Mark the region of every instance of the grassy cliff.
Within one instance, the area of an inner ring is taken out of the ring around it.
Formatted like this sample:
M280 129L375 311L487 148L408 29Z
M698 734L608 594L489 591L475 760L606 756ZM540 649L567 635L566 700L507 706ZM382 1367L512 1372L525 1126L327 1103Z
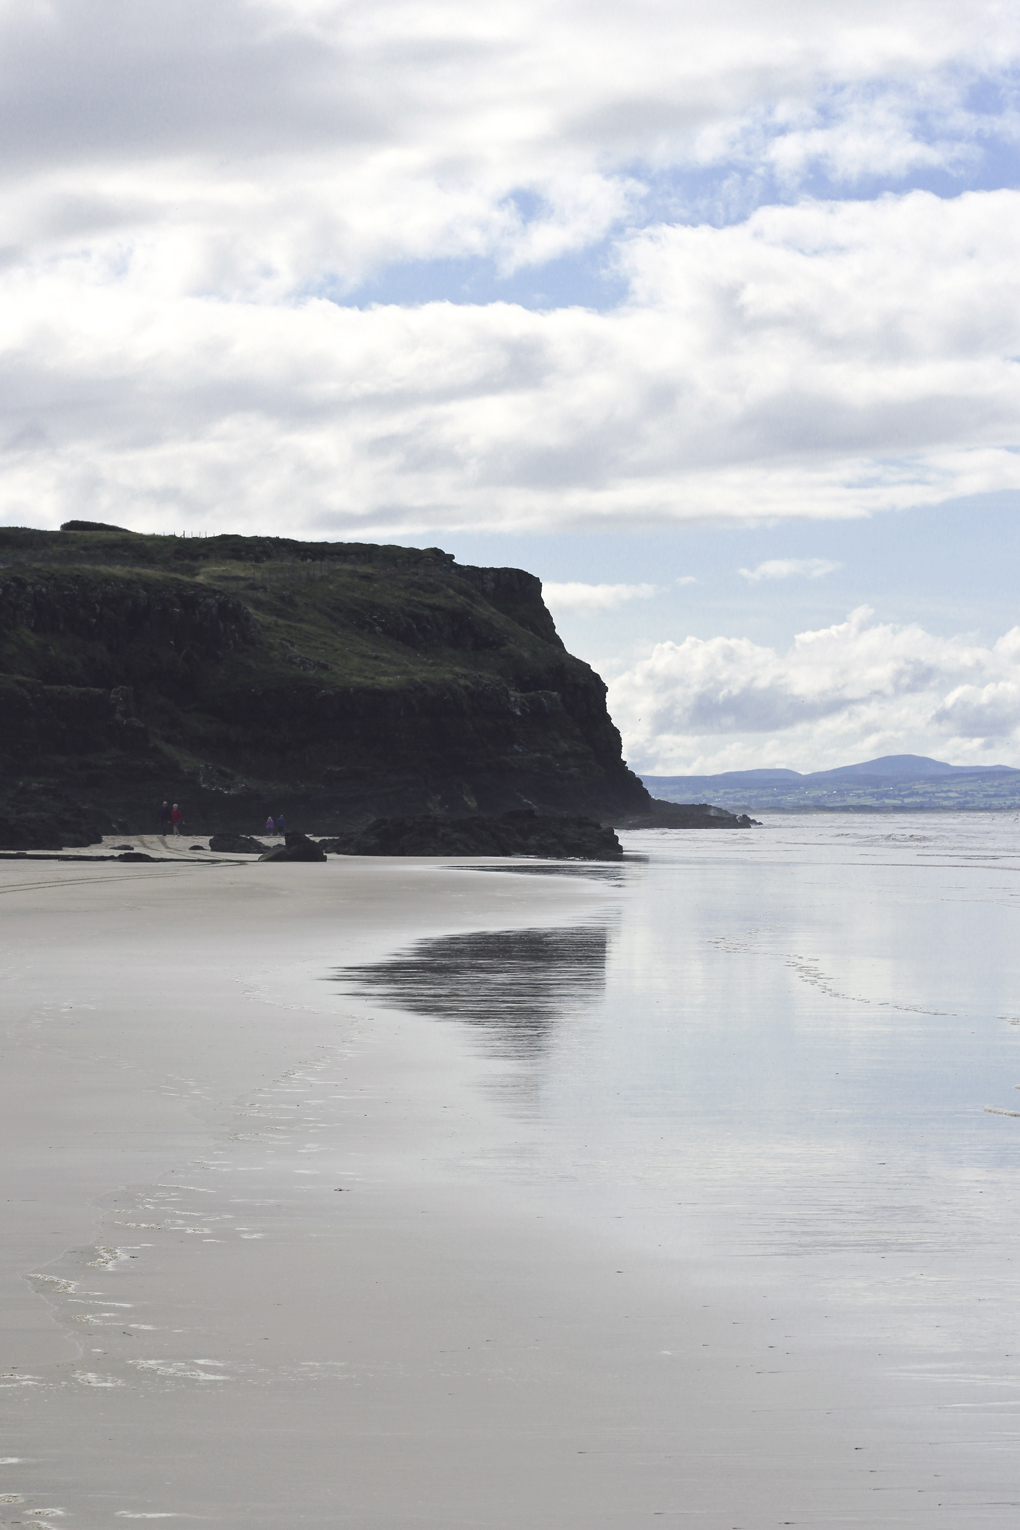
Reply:
M108 528L50 532L0 527L0 768L9 812L28 795L62 794L126 832L153 827L156 804L168 795L182 802L191 829L252 826L272 810L328 833L384 812L491 813L525 805L615 819L647 808L648 794L624 763L599 676L564 650L535 577L518 570L462 567L440 550L233 536L186 538L141 535Z

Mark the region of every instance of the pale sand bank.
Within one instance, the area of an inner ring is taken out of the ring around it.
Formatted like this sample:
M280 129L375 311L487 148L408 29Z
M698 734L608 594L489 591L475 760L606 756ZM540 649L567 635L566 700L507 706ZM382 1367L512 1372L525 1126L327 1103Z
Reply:
M459 1029L344 997L326 979L339 964L369 961L418 937L469 929L565 925L604 913L614 890L585 880L500 876L417 862L332 860L325 866L0 865L4 1013L0 1131L5 1219L0 1286L5 1463L0 1466L0 1524L102 1527L151 1516L235 1526L631 1527L660 1518L713 1527L865 1523L872 1526L933 1523L937 1498L919 1493L909 1460L874 1477L859 1452L880 1440L886 1422L853 1363L851 1335L834 1344L749 1276L630 1251L491 1170L523 1127L486 1090L499 1072ZM797 1316L802 1340L795 1364L777 1364L771 1342ZM914 1404L913 1381L883 1399L889 1418Z

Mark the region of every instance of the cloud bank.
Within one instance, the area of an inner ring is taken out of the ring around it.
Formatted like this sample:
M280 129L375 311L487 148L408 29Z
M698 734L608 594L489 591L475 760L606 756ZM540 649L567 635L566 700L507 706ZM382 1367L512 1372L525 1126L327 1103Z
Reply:
M325 535L418 534L435 528L590 529L718 519L848 516L1020 485L1020 195L995 168L1020 137L1016 89L1019 35L1005 7L936 0L896 6L792 0L768 9L739 0L701 10L656 0L615 11L559 1L498 8L323 0L134 6L124 0L30 5L0 2L0 70L8 106L0 171L0 518L48 525L75 513L147 528L287 529ZM484 276L489 296L465 302Z
M649 655L610 683L610 704L633 768L656 774L686 774L768 766L817 769L893 753L925 753L960 764L1014 763L1020 755L1020 626L1012 629L989 647L963 637L940 638L915 625L897 626L876 622L869 607L861 607L835 626L799 634L784 653L741 639L720 638L657 643Z

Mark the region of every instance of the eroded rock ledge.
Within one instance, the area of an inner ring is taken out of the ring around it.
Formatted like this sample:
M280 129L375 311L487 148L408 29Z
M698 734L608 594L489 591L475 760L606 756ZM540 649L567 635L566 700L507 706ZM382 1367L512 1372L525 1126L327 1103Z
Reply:
M711 829L744 828L760 825L759 821L751 818L746 814L735 814L727 810L707 803L695 804L677 804L652 798L651 811L628 814L617 821L616 827L624 829L689 829L704 828Z
M498 856L531 856L550 859L614 860L622 857L622 848L614 831L585 816L547 815L524 809L489 818L476 816L447 819L429 815L376 819L364 828L318 841L324 850L347 855Z

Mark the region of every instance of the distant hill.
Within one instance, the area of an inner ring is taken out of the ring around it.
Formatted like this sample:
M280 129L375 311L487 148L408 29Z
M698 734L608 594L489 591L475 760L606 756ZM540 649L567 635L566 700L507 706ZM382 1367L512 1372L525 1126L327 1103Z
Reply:
M914 809L1020 809L1020 770L1007 766L955 766L927 757L909 754L888 756L833 769L802 774L792 770L772 768L697 776L642 776L652 796L674 802L709 800L721 807L739 811L816 809L872 811Z
M864 776L889 780L896 779L913 780L956 775L981 776L985 775L1020 774L1015 768L1000 765L986 766L956 766L927 757L905 754L880 757L871 761L809 774L801 779L815 780L853 778Z
M79 819L87 842L105 825L120 833L154 830L161 800L181 801L187 831L261 827L268 813L285 813L290 825L331 833L387 813L491 814L526 807L614 819L651 810L647 791L625 765L600 676L565 650L542 598L540 580L523 570L462 566L441 550L236 536L200 538L143 535L96 523L70 522L59 532L0 527L0 843L20 844L18 822L61 819L52 832L72 844L62 823Z

